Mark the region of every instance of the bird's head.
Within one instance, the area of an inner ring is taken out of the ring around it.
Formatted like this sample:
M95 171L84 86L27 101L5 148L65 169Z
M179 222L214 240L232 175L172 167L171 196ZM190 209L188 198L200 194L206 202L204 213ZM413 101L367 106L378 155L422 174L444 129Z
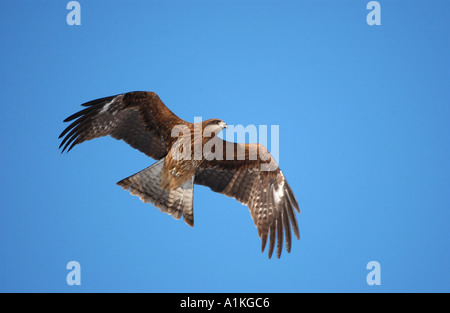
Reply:
M219 119L210 119L203 122L203 127L204 129L210 131L208 132L213 132L217 134L225 128L227 127L227 124L221 120Z

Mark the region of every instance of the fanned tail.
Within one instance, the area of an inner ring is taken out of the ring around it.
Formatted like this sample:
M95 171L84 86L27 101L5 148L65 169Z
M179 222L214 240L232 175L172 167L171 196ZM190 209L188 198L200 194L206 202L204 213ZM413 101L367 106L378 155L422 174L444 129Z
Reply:
M184 220L188 225L193 227L194 223L193 216L193 194L194 176L186 181L184 184L172 190L168 190L161 187L161 171L164 165L164 158L163 158L151 166L133 175L118 182L117 184L126 190L129 190L132 195L137 195L142 201L151 203L161 211L170 215L178 220L182 215Z

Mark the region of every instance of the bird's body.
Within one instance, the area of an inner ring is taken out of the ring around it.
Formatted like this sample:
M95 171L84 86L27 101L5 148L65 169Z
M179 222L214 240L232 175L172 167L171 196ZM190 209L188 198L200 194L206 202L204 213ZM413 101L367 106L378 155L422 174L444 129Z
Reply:
M170 150L164 159L164 165L162 169L161 176L161 187L165 189L171 190L177 188L183 184L194 175L202 160L176 160L172 154Z
M187 125L182 125L179 130L175 131L176 136L171 144L165 157L164 164L161 175L161 184L164 189L173 189L178 187L184 183L193 176L200 165L205 160L205 156L203 152L203 147L211 138L203 135L207 127L214 129L214 134L221 131L226 125L223 121L216 119L212 119L203 122ZM200 149L200 153L196 153Z
M285 233L286 250L290 253L291 243L291 227L296 237L299 238L299 230L294 210L299 211L296 199L283 174L266 148L258 144L244 144L230 143L216 136L227 125L217 118L198 123L189 123L179 118L166 107L154 92L132 92L99 99L83 104L87 108L69 117L65 121L73 121L61 134L59 138L64 137L60 147L68 151L75 145L84 141L108 135L114 138L123 140L135 148L158 161L151 166L133 175L118 182L121 187L140 197L142 201L152 203L163 212L167 213L178 219L182 217L188 225L193 226L193 192L194 184L204 185L215 191L231 197L248 206L262 242L263 251L269 238L269 256L270 258L277 240L277 257L281 254L283 238Z

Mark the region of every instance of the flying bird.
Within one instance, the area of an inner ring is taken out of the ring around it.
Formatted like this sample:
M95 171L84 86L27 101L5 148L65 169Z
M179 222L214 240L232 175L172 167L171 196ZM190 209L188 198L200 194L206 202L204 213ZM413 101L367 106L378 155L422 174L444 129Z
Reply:
M76 145L88 140L109 135L116 139L124 141L134 148L157 160L153 165L118 182L119 186L140 198L144 202L151 203L161 211L171 215L177 220L182 217L187 224L193 227L194 223L193 206L193 194L194 184L206 186L213 191L232 197L248 207L252 218L262 242L261 249L263 253L269 240L268 256L271 258L276 243L277 258L281 255L284 235L287 252L291 251L291 229L298 240L299 229L295 211L300 212L298 203L284 175L266 148L259 144L246 144L234 143L223 140L216 135L227 126L221 119L211 119L196 123L190 123L181 119L165 106L156 93L152 92L136 91L98 99L82 104L85 108L63 120L72 123L60 134L62 152L69 151ZM202 150L207 144L211 149L199 154Z

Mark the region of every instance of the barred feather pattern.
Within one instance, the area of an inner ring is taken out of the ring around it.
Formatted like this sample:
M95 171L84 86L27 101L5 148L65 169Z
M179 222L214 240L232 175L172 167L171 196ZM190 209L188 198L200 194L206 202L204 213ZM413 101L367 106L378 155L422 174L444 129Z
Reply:
M177 188L171 190L165 189L161 187L161 171L164 165L164 159L162 159L153 165L133 175L118 182L117 184L126 190L129 190L132 195L138 195L142 202L151 203L161 211L170 215L178 220L182 217L187 224L193 227L194 223L193 214L193 187L194 177L193 177Z
M83 104L86 108L66 118L63 122L71 122L71 124L63 131L59 137L63 139L60 145L62 152L71 150L74 146L86 141L108 135L118 140L123 140L131 146L136 149L155 159L159 159L167 154L167 146L166 137L169 135L158 127L150 127L142 121L145 118L150 119L141 111L148 112L143 109L144 104L139 106L138 97L145 97L152 101L160 101L155 94L155 100L151 100L154 94L142 92L135 92L133 93L123 94L99 99ZM160 118L159 112L155 112L152 118ZM175 116L171 112L166 114ZM136 100L136 104L130 100ZM152 107L149 103L147 106Z
M206 167L199 167L196 173L195 184L209 186L212 190L234 198L243 204L248 206L250 213L258 232L258 236L262 239L261 250L264 251L268 240L269 244L268 255L270 259L276 247L276 255L280 259L284 240L287 253L290 252L292 243L291 230L293 231L296 238L300 238L299 228L296 216L294 211L300 212L297 201L283 174L279 168L273 172L264 172L255 167L253 168L236 168L232 171L231 166L220 166L218 161L216 166Z

